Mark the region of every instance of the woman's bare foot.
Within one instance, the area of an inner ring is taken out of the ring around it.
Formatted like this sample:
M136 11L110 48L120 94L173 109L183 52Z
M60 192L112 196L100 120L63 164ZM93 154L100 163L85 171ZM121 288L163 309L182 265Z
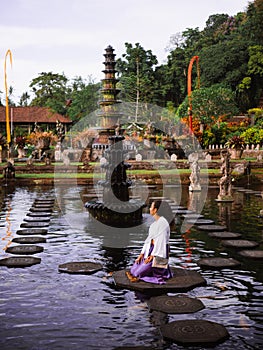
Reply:
M140 279L134 276L128 271L126 271L126 275L128 279L132 282L136 282Z

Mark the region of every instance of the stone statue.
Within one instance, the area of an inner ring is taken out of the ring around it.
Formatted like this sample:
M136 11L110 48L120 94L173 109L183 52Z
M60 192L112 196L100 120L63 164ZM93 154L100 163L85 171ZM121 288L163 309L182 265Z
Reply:
M201 191L200 178L200 167L198 163L198 154L192 154L191 157L190 166L191 170L191 174L189 178L190 182L189 191Z
M65 130L63 125L58 119L56 122L56 130L58 138L58 142L60 142L60 144L63 140L65 136Z
M228 150L224 151L221 151L221 156L222 164L220 169L221 171L222 176L218 182L220 190L217 200L218 201L224 201L231 202L233 201L232 192L232 180L230 162L230 154Z

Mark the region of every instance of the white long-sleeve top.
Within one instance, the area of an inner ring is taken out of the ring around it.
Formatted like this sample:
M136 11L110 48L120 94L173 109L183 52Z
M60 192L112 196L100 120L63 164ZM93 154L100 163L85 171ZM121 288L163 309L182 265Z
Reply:
M153 256L159 256L165 258L167 258L167 245L169 244L170 232L170 227L168 221L162 216L157 220L156 220L150 225L149 230L148 236L145 241L142 249L141 254L144 254L144 258L147 258L151 244L151 241L154 240L154 246L153 250L151 254Z

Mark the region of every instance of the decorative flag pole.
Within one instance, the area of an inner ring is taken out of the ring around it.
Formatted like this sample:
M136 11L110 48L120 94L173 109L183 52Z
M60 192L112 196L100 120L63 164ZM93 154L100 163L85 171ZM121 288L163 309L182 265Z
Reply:
M6 53L5 57L4 68L5 87L6 99L6 128L7 138L8 152L9 150L9 149L11 141L10 125L9 118L9 113L8 96L8 90L7 81L6 64L7 58L9 55L11 67L12 67L12 54L10 50L9 49Z

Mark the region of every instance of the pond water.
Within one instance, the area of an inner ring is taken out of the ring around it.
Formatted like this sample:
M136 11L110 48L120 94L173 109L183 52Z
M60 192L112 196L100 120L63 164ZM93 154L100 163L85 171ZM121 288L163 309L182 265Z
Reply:
M199 230L195 226L181 232L179 224L171 233L171 266L196 270L206 279L207 285L182 294L200 298L206 307L197 313L184 315L168 315L149 311L146 301L147 296L124 289L117 289L111 275L113 271L126 268L131 265L139 253L147 233L148 222L146 214L144 225L134 229L117 230L110 232L95 227L84 207L84 203L94 190L90 188L75 185L70 187L51 187L37 186L23 187L1 186L0 195L2 204L0 222L1 231L0 258L10 256L4 249L12 238L17 237L16 233L36 198L53 196L57 199L50 223L46 243L41 244L44 248L44 252L34 255L41 258L41 263L27 268L14 268L0 267L1 291L0 316L1 323L0 334L0 349L38 349L112 349L122 346L147 346L153 349L183 349L183 347L163 340L159 330L161 324L181 319L201 319L213 321L223 324L230 334L230 339L216 346L215 349L262 349L263 343L263 262L241 257L235 250L223 247L220 241L209 237L207 233ZM248 239L260 242L259 249L263 249L263 220L257 216L263 207L262 198L256 194L246 194L235 189L234 202L230 204L219 204L215 202L218 192L218 188L208 188L208 192L204 199L202 193L191 198L186 187L182 190L172 186L168 192L171 199L177 201L179 195L181 204L190 207L197 205L204 216L213 219L217 224L226 225L229 231L242 233L242 239ZM58 272L58 266L67 262L89 260L103 263L103 270L91 275L74 275ZM242 262L241 267L236 269L202 270L196 263L201 257L232 257ZM162 196L163 192L158 189L147 189L150 196ZM202 349L202 347L190 347L190 349Z

